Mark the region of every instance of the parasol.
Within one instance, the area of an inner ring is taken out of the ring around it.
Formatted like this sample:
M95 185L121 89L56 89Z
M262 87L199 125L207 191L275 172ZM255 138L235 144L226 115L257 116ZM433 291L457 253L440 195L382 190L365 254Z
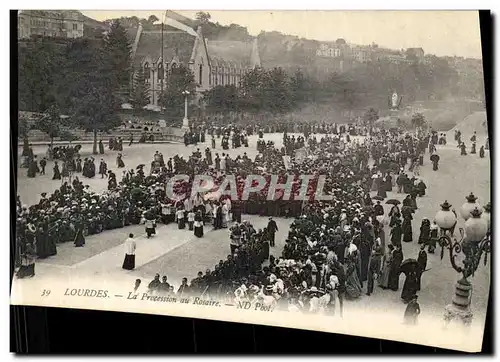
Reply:
M382 201L385 199L382 197L377 195L377 196L372 197L372 200Z
M137 166L136 169L138 170L143 168L144 166L145 168L145 164L141 164Z
M390 199L386 201L386 204L391 204L396 206L402 203L398 200L394 199Z
M415 259L409 258L402 262L401 266L400 267L399 272L404 274L407 275L411 272L413 272L417 273L421 271L421 265Z

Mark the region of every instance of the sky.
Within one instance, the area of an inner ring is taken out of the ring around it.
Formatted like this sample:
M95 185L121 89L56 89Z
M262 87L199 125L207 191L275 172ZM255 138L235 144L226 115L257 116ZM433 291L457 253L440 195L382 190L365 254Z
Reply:
M368 45L374 42L381 46L393 49L405 49L411 47L422 47L426 53L442 56L459 56L481 58L479 19L478 13L474 11L303 11L258 11L254 10L244 11L220 11L210 10L212 21L227 25L233 23L246 27L251 35L257 35L262 31L278 31L282 33L322 41L332 41L343 37L349 44ZM102 20L124 16L136 16L143 19L154 13L160 20L164 11L153 10L149 11L141 10L122 11L118 10L102 10L98 11L82 10L83 14L97 20ZM197 11L186 11L174 10L183 15L194 19Z

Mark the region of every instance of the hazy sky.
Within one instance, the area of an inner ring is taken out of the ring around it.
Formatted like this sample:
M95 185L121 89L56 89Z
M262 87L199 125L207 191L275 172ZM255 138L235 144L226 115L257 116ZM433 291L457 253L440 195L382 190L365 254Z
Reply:
M439 55L460 56L481 58L481 51L479 21L478 13L474 11L272 11L218 11L210 10L212 21L226 25L235 23L246 27L251 35L258 35L262 30L269 31L277 31L287 34L323 41L331 41L341 37L351 43L365 45L375 42L381 46L397 49L412 47L421 47L428 53ZM105 11L82 10L85 15L98 20L134 15L140 18L146 18L153 13L161 19L162 11L155 10L149 11L140 10L126 11L113 10ZM196 11L176 11L181 14L191 18L195 17Z

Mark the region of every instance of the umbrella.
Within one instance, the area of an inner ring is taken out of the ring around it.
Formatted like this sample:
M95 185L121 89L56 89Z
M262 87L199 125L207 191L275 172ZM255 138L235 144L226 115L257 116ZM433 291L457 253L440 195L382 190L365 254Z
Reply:
M144 165L146 164L141 164L137 166L136 169L138 170L146 166Z
M415 272L417 273L421 271L421 265L414 259L410 258L403 261L403 262L400 267L399 271L407 275L411 272Z
M82 145L79 144L74 147L74 148L76 152L79 152L81 150L82 146Z
M377 195L377 196L372 197L373 200L383 201L385 199L382 197Z
M386 201L386 204L399 205L401 202L398 200L394 199L390 199Z

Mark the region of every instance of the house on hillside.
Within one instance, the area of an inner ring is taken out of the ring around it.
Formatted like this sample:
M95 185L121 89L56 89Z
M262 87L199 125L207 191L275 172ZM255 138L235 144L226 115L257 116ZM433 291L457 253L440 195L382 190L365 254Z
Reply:
M29 38L34 35L42 36L66 38L79 38L84 36L84 20L82 15L79 11L69 10L20 10L18 13L18 39Z
M408 57L414 57L420 62L424 60L425 54L424 49L420 47L418 48L408 48L406 51L407 58Z

